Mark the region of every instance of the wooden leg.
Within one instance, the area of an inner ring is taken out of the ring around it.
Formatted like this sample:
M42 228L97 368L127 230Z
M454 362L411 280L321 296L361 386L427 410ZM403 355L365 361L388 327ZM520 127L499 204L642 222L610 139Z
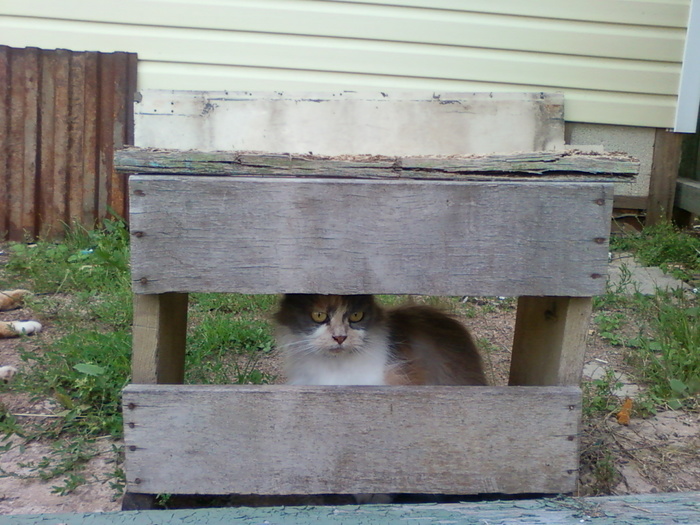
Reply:
M509 384L528 386L578 386L581 378L585 349L585 344L592 307L592 298L554 297L520 297L518 303Z
M132 382L139 384L183 384L187 319L188 293L165 293L163 294L135 294L134 300L133 348L132 365Z

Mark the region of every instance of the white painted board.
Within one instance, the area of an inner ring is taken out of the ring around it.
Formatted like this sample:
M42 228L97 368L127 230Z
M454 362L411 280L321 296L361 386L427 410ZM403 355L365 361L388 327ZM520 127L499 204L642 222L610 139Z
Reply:
M510 153L520 151L538 151L562 149L564 144L564 119L563 96L559 94L533 93L435 93L433 97L408 93L366 93L346 92L324 93L227 92L142 90L139 102L135 104L135 145L141 147L204 150L241 150L325 155L370 154L395 156Z

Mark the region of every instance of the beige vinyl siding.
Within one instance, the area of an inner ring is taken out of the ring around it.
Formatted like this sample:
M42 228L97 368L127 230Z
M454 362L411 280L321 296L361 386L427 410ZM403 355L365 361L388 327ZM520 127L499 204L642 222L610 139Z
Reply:
M0 43L14 46L63 47L75 50L126 51L139 53L139 88L210 90L290 90L477 91L556 91L566 95L566 119L570 121L661 127L673 126L689 1L585 0L524 2L517 0L490 1L414 0L371 2L272 0L203 2L166 0L82 1L31 0L0 6Z

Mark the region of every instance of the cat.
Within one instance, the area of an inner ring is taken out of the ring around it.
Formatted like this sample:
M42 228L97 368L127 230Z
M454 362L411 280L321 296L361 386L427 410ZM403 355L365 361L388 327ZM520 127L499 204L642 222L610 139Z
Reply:
M334 295L286 294L282 299L275 315L277 344L284 354L287 384L306 385L487 385L479 352L468 330L455 319L437 309L422 305L408 305L390 309L381 308L372 295Z

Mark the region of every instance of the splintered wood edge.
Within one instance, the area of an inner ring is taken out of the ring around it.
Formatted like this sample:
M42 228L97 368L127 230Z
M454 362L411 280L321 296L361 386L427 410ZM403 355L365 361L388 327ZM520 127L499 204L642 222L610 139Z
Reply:
M571 150L563 152L526 152L498 155L476 155L389 157L373 155L347 155L334 157L235 151L227 152L213 152L126 148L115 152L115 167L118 172L129 174L203 175L218 176L276 176L303 177L417 179L434 180L489 180L508 179L525 180L529 179L632 182L639 171L639 161L627 155L618 153L594 153Z

